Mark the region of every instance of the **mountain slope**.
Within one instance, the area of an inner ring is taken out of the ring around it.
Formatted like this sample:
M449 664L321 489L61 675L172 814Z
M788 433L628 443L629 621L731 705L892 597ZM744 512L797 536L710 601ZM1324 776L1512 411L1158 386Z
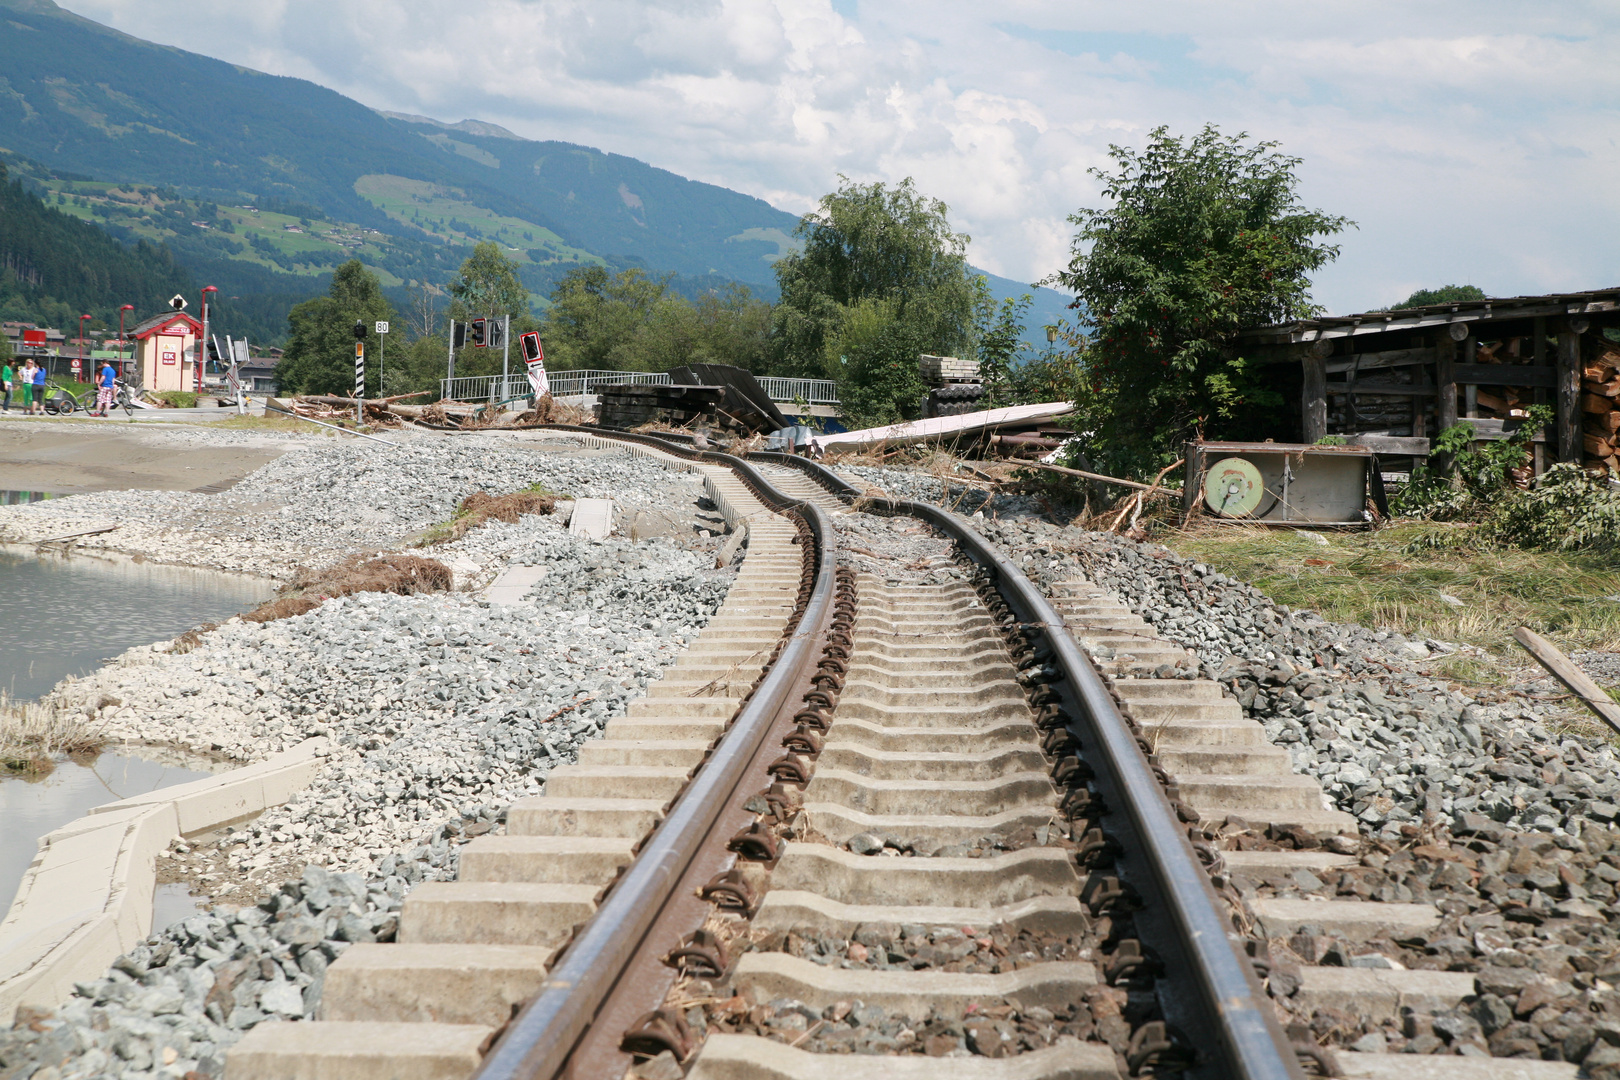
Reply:
M9 181L4 165L0 163L0 316L7 320L34 321L75 331L79 314L92 314L103 326L117 326L117 309L124 303L135 303L139 318L158 310L176 291L193 295L193 282L165 248L142 243L126 248L102 230L47 205L16 181Z
M380 257L379 267L399 280L446 280L439 267L478 239L496 240L522 265L525 284L542 295L567 269L590 261L681 274L687 287L734 279L774 296L771 262L787 249L796 217L751 196L690 180L631 158L563 142L527 140L479 120L448 124L422 117L380 113L312 82L265 74L132 37L66 11L49 0L0 0L0 148L88 179L175 189L175 197L224 206L251 205L390 234L399 241ZM1065 301L1058 293L1040 289L1031 322L1050 322ZM216 260L253 259L210 237ZM990 277L997 296L1030 290L1018 283ZM178 255L190 261L184 225L170 238ZM442 247L437 256L406 241Z

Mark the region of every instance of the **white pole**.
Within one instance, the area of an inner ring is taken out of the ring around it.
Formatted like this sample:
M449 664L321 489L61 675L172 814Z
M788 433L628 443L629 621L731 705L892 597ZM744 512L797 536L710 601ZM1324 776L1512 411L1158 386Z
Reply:
M453 383L455 368L455 358L454 345L456 324L454 319L449 319L448 324L447 372L446 391L444 396L448 397L453 388Z
M504 315L503 343L503 369L501 398L504 399L510 395L508 386L509 380L510 314Z

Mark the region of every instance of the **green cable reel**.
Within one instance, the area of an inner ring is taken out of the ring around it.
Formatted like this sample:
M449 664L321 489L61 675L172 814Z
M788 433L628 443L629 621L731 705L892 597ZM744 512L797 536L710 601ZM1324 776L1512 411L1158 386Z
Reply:
M1250 461L1237 457L1227 457L1216 462L1207 469L1203 486L1204 502L1214 513L1226 517L1244 518L1253 516L1265 493L1265 488L1258 468Z

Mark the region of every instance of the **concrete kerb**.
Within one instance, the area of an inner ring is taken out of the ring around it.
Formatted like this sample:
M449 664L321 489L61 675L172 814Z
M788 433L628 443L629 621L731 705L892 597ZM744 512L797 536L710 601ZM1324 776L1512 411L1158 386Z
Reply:
M175 838L235 824L282 802L312 782L325 762L328 740L314 737L259 764L102 806L40 838L39 850L0 926L0 1016L9 1020L21 1006L54 1008L70 997L75 983L98 978L114 960L151 932L156 858Z

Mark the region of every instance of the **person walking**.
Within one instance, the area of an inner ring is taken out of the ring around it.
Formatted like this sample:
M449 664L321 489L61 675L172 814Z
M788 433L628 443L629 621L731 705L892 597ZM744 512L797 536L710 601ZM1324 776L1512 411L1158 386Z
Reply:
M110 360L105 360L99 375L95 415L108 416L115 399L116 372Z
M47 388L46 382L47 378L46 367L37 364L32 378L33 392L33 409L38 414L43 415Z
M15 378L12 362L8 359L0 367L0 391L3 391L3 411L9 414L13 395L13 385Z
M33 414L33 376L36 363L31 356L23 366L19 374L19 379L23 406L25 415Z

